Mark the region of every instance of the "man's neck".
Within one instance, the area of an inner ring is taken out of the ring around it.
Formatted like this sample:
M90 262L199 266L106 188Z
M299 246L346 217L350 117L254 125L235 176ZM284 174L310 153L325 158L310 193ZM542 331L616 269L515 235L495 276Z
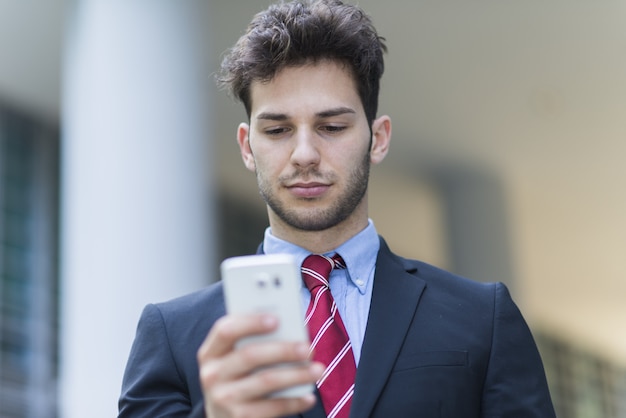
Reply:
M335 249L366 228L368 224L368 220L367 216L351 217L340 223L330 228L319 231L307 231L294 228L279 220L274 219L270 215L270 225L273 235L284 240L297 245L315 254L322 254L331 251Z

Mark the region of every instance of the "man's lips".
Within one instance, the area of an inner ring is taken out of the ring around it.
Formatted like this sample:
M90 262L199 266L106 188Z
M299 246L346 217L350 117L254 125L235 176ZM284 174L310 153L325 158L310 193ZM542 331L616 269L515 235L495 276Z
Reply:
M325 193L330 187L330 185L322 183L312 182L314 183L296 183L287 186L287 187L291 193L300 198L314 198L319 197Z

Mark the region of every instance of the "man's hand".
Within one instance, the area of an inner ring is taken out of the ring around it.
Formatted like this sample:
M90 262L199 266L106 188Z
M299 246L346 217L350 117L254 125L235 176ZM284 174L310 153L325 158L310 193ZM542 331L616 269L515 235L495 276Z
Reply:
M292 342L264 342L235 349L235 343L244 337L267 333L275 330L278 324L276 318L270 315L227 315L216 322L200 348L197 355L199 366L200 379L205 401L205 411L209 418L262 417L276 417L300 413L312 407L315 402L315 395L311 394L295 398L268 398L270 393L296 385L315 383L322 375L324 368L321 364L307 361L309 348L307 344ZM270 368L254 372L258 368L286 362L301 362L295 366Z

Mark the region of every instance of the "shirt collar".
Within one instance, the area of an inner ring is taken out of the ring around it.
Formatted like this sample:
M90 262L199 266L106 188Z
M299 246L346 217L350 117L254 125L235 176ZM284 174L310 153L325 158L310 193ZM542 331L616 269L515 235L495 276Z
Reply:
M354 285L359 289L360 293L364 294L369 282L373 277L373 272L375 268L376 260L380 245L378 234L374 225L373 221L369 218L367 227L335 249L325 254L326 255L340 254L347 266L348 277ZM267 254L285 253L290 254L295 257L297 264L301 265L305 258L312 253L305 249L294 244L281 239L273 235L269 226L265 232L263 246L263 251Z

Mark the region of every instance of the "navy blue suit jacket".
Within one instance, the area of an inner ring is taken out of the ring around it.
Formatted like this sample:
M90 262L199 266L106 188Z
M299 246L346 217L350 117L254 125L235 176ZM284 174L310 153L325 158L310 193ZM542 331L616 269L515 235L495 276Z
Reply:
M555 417L541 360L531 333L504 285L478 283L454 275L424 263L395 256L381 238L381 248L378 255L369 317L356 378L351 417L488 418L504 417L508 418ZM141 316L123 381L119 417L203 417L203 398L199 382L196 352L215 321L225 314L222 285L218 282L201 291L164 303L147 306ZM315 407L301 416L307 418L324 418L325 414L319 401Z

